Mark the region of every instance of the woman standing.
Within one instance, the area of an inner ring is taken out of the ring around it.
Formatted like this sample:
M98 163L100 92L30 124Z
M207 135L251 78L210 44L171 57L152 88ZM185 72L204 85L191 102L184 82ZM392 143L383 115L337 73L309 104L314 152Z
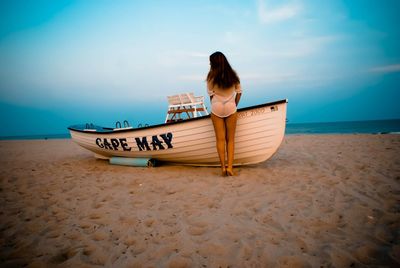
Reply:
M234 142L237 118L237 107L242 93L239 76L235 72L222 52L214 52L210 57L210 70L207 76L207 89L211 104L211 115L216 137L216 145L219 157L221 163L222 175L233 176ZM225 147L227 154L227 168L225 161Z

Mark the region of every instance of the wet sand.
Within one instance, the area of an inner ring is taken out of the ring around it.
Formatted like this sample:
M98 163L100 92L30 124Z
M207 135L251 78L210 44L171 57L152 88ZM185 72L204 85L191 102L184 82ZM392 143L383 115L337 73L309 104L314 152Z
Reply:
M266 162L256 165L236 168L236 177L220 177L220 168L169 166L152 168L113 166L106 161L94 159L91 153L68 140L0 141L0 200L1 204L0 225L0 266L11 267L93 267L97 266L118 267L363 267L394 267L400 265L400 135L287 135L277 154Z

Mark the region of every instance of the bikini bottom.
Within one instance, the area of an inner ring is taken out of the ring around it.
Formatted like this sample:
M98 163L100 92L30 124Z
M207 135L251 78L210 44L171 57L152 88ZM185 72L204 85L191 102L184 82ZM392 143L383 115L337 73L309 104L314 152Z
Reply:
M230 99L225 100L216 95L215 94L211 102L211 110L213 114L219 117L224 118L229 116L235 113L237 110L236 104L233 97L234 95L229 98Z

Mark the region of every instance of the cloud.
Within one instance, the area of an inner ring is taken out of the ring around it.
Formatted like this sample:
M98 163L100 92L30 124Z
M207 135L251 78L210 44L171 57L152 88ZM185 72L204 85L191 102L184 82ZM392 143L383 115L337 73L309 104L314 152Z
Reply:
M178 76L178 80L185 81L194 81L198 82L201 81L205 81L206 77L205 75L200 75L197 74L193 75L182 75Z
M249 72L241 74L240 77L243 80L254 83L261 84L279 83L284 82L298 78L298 74L294 73L280 72L276 72L272 73L272 72L265 71L264 73L253 73Z
M258 15L261 22L266 24L280 22L280 21L284 21L290 19L294 17L300 12L301 8L300 4L294 2L290 2L279 6L272 7L266 3L265 4L265 0L259 0L258 3Z
M184 52L181 54L188 56L188 57L201 58L208 58L209 56L209 54L208 53L200 52Z
M400 72L400 64L395 64L391 65L381 66L374 67L370 69L369 68L369 72L378 73L387 73Z
M317 54L326 50L328 46L342 39L344 37L337 35L327 35L325 36L310 36L297 38L293 38L284 40L278 40L265 45L263 49L257 52L258 56L262 56L268 60L280 60L300 58L315 56Z

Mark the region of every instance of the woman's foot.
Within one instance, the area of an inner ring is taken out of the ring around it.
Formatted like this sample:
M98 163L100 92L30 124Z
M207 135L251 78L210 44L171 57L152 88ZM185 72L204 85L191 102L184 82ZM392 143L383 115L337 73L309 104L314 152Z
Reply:
M227 172L226 168L222 168L221 173L221 174L223 177L227 176Z
M226 169L226 175L229 176L234 176L233 169Z

